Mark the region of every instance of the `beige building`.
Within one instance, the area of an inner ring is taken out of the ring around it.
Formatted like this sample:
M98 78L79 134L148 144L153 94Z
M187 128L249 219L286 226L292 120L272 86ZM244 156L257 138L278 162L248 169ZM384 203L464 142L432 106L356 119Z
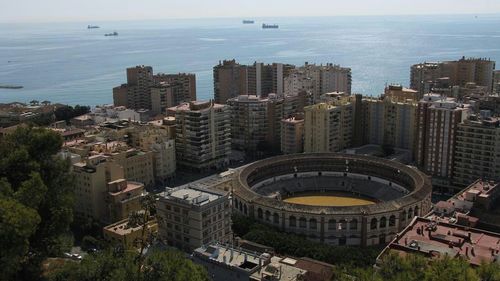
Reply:
M304 150L304 118L303 114L298 114L288 118L283 119L281 122L281 151L283 154L287 154L302 153Z
M151 114L156 115L165 113L168 107L175 106L181 103L196 100L196 80L194 74L179 73L179 74L161 74L154 75L152 66L135 66L137 67L127 68L127 83L113 89L113 100L115 106L123 106L131 109L140 110L151 110Z
M393 101L402 102L407 102L409 101L418 102L420 98L418 92L415 90L410 89L402 87L401 85L390 85L385 88L384 93L384 97L389 99Z
M123 179L118 179L107 184L107 192L105 201L108 208L109 217L108 221L113 222L125 219L132 213L142 209L141 202L141 198L145 196L144 184L135 182L130 182Z
M493 93L500 94L500 70L495 70L494 73L494 78Z
M175 140L171 137L175 138L175 134L172 133L172 129L171 127L163 125L162 120L160 125L139 126L127 131L133 143L143 151L151 151L153 155L153 171L155 183L165 183L166 180L174 176L176 169L176 163Z
M319 97L323 94L331 92L344 92L350 95L351 93L351 86L352 82L351 75L351 69L328 63L325 65L310 64L306 62L304 65L291 71L289 75L285 79L285 92L291 94L296 94L302 91L309 91L313 94L313 99L315 103L319 101Z
M124 178L123 168L115 163L107 160L102 154L86 158L86 162L78 162L74 164L72 171L75 178L75 216L84 219L91 219L105 223L110 223L127 218L130 213L140 209L139 201L144 194L144 187L143 183L127 182Z
M187 73L167 74L159 73L153 76L156 83L166 83L177 89L173 93L173 106L181 104L183 102L195 101L197 97L196 92L196 79L195 74Z
M186 168L201 170L225 167L229 162L229 156L231 148L230 123L230 116L229 107L226 105L217 104L211 101L205 102L195 102L185 103L176 107L169 108L169 114L175 117L176 125L176 141L175 139L177 164Z
M277 63L267 64L256 62L252 65L240 65L234 60L227 60L220 63L213 68L215 101L218 103L225 103L228 99L236 97L240 95L255 95L261 97L265 97L272 93L283 95L284 91L284 80L295 67L293 65Z
M463 57L459 60L455 61L433 62L427 62L414 65L411 68L411 75L410 80L411 84L411 88L418 91L420 97L432 91L433 88L446 88L454 86L464 87L469 82L473 82L479 86L485 86L490 93L493 89L493 73L495 69L495 62L488 59L480 58L467 58Z
M253 95L242 95L228 100L227 103L229 105L231 113L231 136L232 145L237 149L251 153L268 148L274 149L279 147L280 139L280 121L283 115L283 98L271 93L268 97L260 97Z
M143 227L129 224L129 220L125 219L109 225L103 228L103 235L105 240L110 243L114 245L120 245L124 247L124 249L137 249L139 240L143 238ZM155 235L158 231L158 225L155 219L154 219L147 222L144 237Z
M201 246L214 242L229 242L232 240L231 223L231 209L229 196L228 192L204 189L199 189L188 185L173 189L161 194L157 203L157 217L159 228L159 239L169 245L185 251L189 252Z
M367 144L388 145L397 148L405 149L413 151L414 147L417 103L411 100L400 102L389 97L385 97L382 101L381 99L366 98L362 100L362 123L363 143Z
M348 100L343 100L333 104L321 103L309 106L304 108L305 112L304 123L304 152L308 153L317 152L337 152L351 146L353 130L353 106Z
M221 104L225 104L228 99L237 97L248 93L247 84L247 66L238 64L234 59L230 60L219 61L218 65L214 66L213 70L214 88L214 94L215 102Z
M123 167L124 174L124 178L130 181L140 182L148 186L154 185L155 180L154 176L153 153L152 151L142 151L134 148L130 148L127 144L115 141L117 142L112 142L103 144L99 144L95 146L93 151L99 151L105 155L106 157Z
M453 183L459 187L465 187L472 183L477 179L492 180L500 180L500 118L482 117L474 115L457 126L455 151L454 153L455 161L453 169Z
M467 104L461 104L450 98L445 98L435 94L428 94L418 103L417 117L415 158L418 166L425 172L433 176L433 184L441 186L449 186L454 164L457 128L459 124L469 116L471 107Z

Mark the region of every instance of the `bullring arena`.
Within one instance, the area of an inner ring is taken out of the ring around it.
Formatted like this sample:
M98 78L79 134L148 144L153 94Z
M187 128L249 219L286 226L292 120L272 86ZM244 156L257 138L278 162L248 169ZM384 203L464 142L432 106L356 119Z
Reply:
M427 213L431 206L431 183L427 176L415 168L406 166L397 162L372 157L331 153L320 153L316 154L299 154L274 157L252 163L239 170L234 178L233 189L234 211L285 231L305 235L310 239L334 245L358 245L367 246L387 243L401 230L409 224L413 217Z

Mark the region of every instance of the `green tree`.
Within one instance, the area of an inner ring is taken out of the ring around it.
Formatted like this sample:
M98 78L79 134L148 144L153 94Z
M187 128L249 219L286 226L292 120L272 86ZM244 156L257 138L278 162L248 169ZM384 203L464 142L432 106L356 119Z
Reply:
M494 262L492 263L488 263L484 262L478 267L477 272L481 280L486 281L500 281L500 264Z
M3 235L0 241L0 252L10 253L6 249L17 248L25 250L19 252L21 258L10 261L16 264L9 268L13 269L9 274L14 274L19 279L39 279L39 264L47 256L60 255L66 246L67 235L72 216L73 203L72 199L73 191L72 178L69 173L69 163L56 156L62 145L62 140L59 134L47 129L28 126L18 128L11 134L6 136L0 140L0 178L2 182L0 186L3 205L0 226ZM14 233L21 234L20 239L3 239ZM24 214L26 218L18 218L19 214ZM20 268L21 272L15 272Z
M178 251L154 251L145 257L144 264L138 276L135 271L138 264L135 253L130 252L120 253L112 250L108 250L97 254L93 254L86 257L80 263L68 262L61 268L52 272L47 279L51 281L104 281L124 280L135 281L202 281L209 280L206 272L203 267L195 264Z

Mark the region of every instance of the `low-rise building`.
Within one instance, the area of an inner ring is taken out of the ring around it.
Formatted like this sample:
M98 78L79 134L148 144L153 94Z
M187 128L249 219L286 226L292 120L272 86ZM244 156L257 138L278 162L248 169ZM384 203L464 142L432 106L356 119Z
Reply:
M225 192L218 190L201 189L187 185L172 189L160 194L159 200L157 202L157 213L159 228L159 239L169 246L173 246L185 251L189 252L203 245L215 242L229 242L232 240L231 221L231 209L229 196L229 192Z
M194 250L192 257L194 262L205 267L211 280L260 281L268 280L273 281L326 281L332 280L333 274L333 265L306 258L296 258L275 256L270 253L256 251L252 251L229 245L219 244L211 244L200 247Z
M108 225L103 228L103 235L105 240L112 244L117 245L121 245L123 248L128 249L138 248L138 242L143 239L147 238L148 236L155 235L158 231L158 226L157 221L153 219L147 222L146 226L146 230L143 237L143 225L131 225L128 219L125 219L109 225Z
M391 252L403 255L411 253L420 254L431 259L443 257L462 258L473 266L478 266L483 262L496 262L500 257L500 234L440 221L419 217L415 217L409 225L393 239L377 258L377 265Z

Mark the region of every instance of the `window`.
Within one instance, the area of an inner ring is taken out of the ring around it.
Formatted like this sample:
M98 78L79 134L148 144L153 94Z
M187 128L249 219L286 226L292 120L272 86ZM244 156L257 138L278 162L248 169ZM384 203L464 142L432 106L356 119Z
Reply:
M380 220L380 228L385 228L386 226L387 220L386 222L386 217L382 217Z
M265 219L266 221L270 221L270 217L271 215L270 211L266 210L265 213Z
M317 229L317 220L313 218L309 220L310 229Z
M389 226L391 227L396 225L396 217L393 215L391 215L389 219Z
M299 227L302 228L306 228L307 226L307 222L305 218L300 218L299 221Z
M276 213L274 213L273 216L273 222L276 224L280 223L279 222L279 215Z
M406 218L411 219L412 218L413 212L412 208L410 208L408 212L408 217Z
M358 224L357 226L358 222L357 219L352 219L354 220L351 220L349 224L350 224L350 229L353 230L357 230L358 226Z
M333 220L329 220L328 223L328 229L331 230L336 230L336 220L332 219Z
M343 219L339 221L339 230L346 230L347 228L347 221L344 219Z
M262 219L263 217L263 212L261 208L258 208L257 213L259 214L257 214L259 219Z
M294 216L290 216L289 219L289 226L292 227L296 227L296 218Z
M376 218L372 218L370 225L370 229L377 229L377 220Z

